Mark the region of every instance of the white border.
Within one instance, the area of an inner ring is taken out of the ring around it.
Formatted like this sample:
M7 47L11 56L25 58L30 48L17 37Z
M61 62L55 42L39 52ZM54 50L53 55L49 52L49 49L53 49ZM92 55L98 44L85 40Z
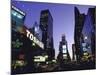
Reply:
M10 54L11 56L10 52L11 54L10 49L10 0L4 0L0 1L0 75L11 75L9 74L10 72Z
M57 3L66 3L75 4L79 4L92 5L96 5L96 0L18 0L21 1L33 1L40 2L44 2Z

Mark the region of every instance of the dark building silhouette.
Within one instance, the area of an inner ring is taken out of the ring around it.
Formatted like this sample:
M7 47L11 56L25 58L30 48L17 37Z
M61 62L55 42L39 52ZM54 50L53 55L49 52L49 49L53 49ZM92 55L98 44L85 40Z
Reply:
M24 25L25 16L26 16L24 12L17 8L13 6L11 8L11 28L12 26L11 33L11 65L14 65L12 66L11 66L12 74L22 73L26 72L33 71L34 67L33 69L34 63L32 60L32 59L34 55L34 50L36 49L32 46L32 42L26 35L26 31L24 30L28 30ZM16 64L21 65L19 64L23 64L22 66L16 66L16 68L14 68ZM26 62L27 64L26 66L25 64ZM24 63L21 63L22 62Z
M93 28L91 34L91 42L92 54L94 57L95 59L96 57L96 7L94 8L90 8L89 11L90 15L91 13L92 22L93 24L92 23Z
M44 44L44 45L45 52L46 50L48 55L50 60L52 60L54 58L55 54L53 42L53 19L49 10L42 10L40 16L40 27L42 31L42 41Z
M57 58L58 60L58 62L62 63L66 63L70 61L71 61L71 59L68 51L68 47L65 35L63 33L62 38L61 42L60 40L59 49L59 53Z
M86 51L91 55L94 57L95 57L95 53L96 49L95 51L96 45L95 47L96 42L95 44L96 40L95 42L96 38L96 22L95 21L96 17L95 8L89 8L88 11L87 16L86 14L84 25L82 31L83 36L84 40L84 43L86 43L86 48L87 50ZM84 50L83 49L83 51L84 51Z
M75 24L74 35L74 39L76 51L75 54L76 52L76 58L78 62L81 58L82 54L82 52L80 44L80 39L82 31L82 30L84 23L85 15L80 13L77 7L74 8L75 18Z
M96 20L95 16L96 17L95 13L96 15L95 11L95 7L93 8L89 8L87 14L86 15L82 14L81 15L79 11L75 6L74 12L75 10L75 25L74 38L76 51L75 54L76 52L76 57L77 61L80 61L86 52L90 55L92 55L95 59L95 46L96 42L95 44L96 40L95 42L96 37L95 39L96 35L96 25L95 18Z
M12 60L14 60L19 56L16 54L20 54L22 45L24 44L22 42L23 38L22 40L20 36L24 36L22 35L17 31L21 31L23 29L21 27L23 26L25 17L25 13L20 10L17 8L13 6L11 8L11 25L12 29L11 33L12 33L11 37L12 45Z
M13 74L22 73L26 72L25 73L33 72L35 71L34 69L36 65L35 66L33 59L34 61L34 56L38 56L41 55L42 57L42 53L45 51L39 46L41 45L37 44L40 42L42 43L39 38L40 38L39 35L38 31L37 30L39 29L35 30L34 28L37 28L37 24L34 25L36 25L33 29L29 29L25 26L24 25L25 16L24 12L23 12L17 8L13 6L12 5L11 12L11 28L12 26L11 33L11 65L13 64L13 66L11 66L12 73ZM27 37L27 33L26 30L28 30L31 34L32 35L35 37L35 40L33 41L29 38L31 37ZM16 64L20 65L21 64L23 63L18 63L19 62L24 62L24 65L26 66L18 66L15 68L14 68ZM33 42L36 41L37 38L38 42L38 43L36 43ZM25 64L26 63L28 64Z

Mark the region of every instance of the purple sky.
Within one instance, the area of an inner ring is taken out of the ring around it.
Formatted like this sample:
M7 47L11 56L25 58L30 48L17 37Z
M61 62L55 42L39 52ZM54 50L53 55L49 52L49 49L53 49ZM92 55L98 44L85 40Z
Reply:
M79 8L77 9L79 9L81 13L85 13L86 14L88 10L88 8L94 7L92 6L80 5L64 4L57 4L51 3L53 4L48 3L44 3L32 2L27 2L23 1L25 2L19 1L13 1L12 4L13 5L20 9L24 12L26 13L25 25L29 28L31 28L33 25L35 21L37 21L39 25L40 15L41 10L48 9L49 9L50 12L53 18L53 31L54 45L55 51L56 55L55 53L56 57L59 51L59 42L61 39L61 35L64 34L66 35L66 39L68 43L68 50L72 58L72 45L74 42L74 8L75 6Z

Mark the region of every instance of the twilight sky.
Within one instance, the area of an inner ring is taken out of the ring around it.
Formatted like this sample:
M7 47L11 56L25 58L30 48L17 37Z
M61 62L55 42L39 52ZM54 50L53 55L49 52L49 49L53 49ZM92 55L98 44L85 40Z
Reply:
M40 18L40 14L41 10L49 9L50 12L53 18L53 36L54 42L55 54L57 57L59 50L59 43L61 40L61 35L64 34L66 35L66 39L68 44L68 50L70 54L71 58L72 56L72 45L74 42L74 23L75 25L74 20L74 8L75 6L78 7L79 11L82 13L83 13L87 14L88 8L90 8L94 6L87 5L83 6L85 5L80 5L66 4L62 4L48 3L32 2L18 1L12 0L12 5L13 5L22 10L22 11L26 13L25 25L29 28L33 27L34 22L35 22L36 20L39 25Z

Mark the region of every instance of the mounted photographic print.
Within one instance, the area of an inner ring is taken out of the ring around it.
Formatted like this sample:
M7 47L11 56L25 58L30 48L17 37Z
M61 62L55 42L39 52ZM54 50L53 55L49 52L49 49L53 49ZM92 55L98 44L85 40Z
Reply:
M17 74L28 74L50 72L65 71L84 70L96 69L96 6L92 5L86 5L70 4L50 3L37 2L29 1L18 1L12 0L11 3L11 73L12 75Z

